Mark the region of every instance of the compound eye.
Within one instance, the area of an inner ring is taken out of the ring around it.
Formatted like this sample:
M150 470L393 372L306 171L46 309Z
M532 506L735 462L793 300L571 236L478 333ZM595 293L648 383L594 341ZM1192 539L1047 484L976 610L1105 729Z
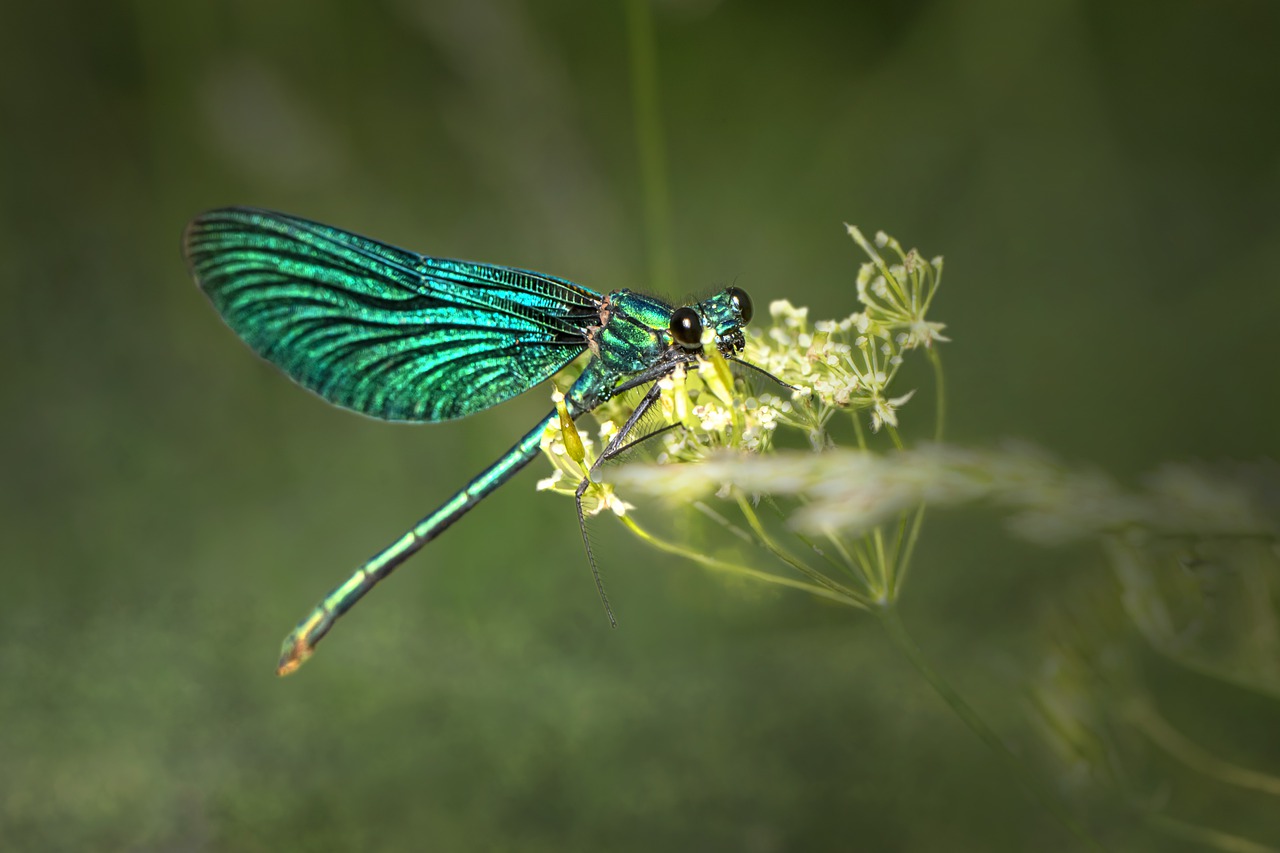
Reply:
M734 308L738 313L743 324L749 323L751 321L753 314L752 302L746 292L736 287L728 287L727 293Z
M676 309L671 316L670 331L675 341L682 346L688 348L693 348L700 345L702 336L702 324L695 310L687 305Z

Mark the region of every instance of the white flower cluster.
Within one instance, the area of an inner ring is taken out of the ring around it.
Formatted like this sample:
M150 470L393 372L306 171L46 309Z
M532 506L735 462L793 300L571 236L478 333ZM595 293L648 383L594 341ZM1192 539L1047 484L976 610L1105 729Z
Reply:
M870 259L860 269L855 285L862 310L841 320L809 321L808 310L781 299L769 304L770 323L763 328L750 327L742 360L771 374L791 389L774 386L777 392L752 393L744 378L750 371L734 369L718 354L707 330L706 357L659 380L662 395L653 415L645 418L629 440L660 431L652 445L659 462L696 462L723 448L759 453L771 450L778 427L798 428L818 451L830 445L825 426L835 413L868 411L873 431L898 427L898 410L911 399L912 391L892 396L890 388L907 352L944 340L941 325L925 318L940 281L943 259L925 262L915 250L904 252L898 242L882 232L876 235L874 247L855 227L848 226L848 232ZM538 488L572 494L584 475L581 464L566 452L559 425L551 426L542 447L556 469ZM605 444L635 408L636 393L609 401L592 413L601 422L600 441ZM590 489L593 512L609 507L620 514L626 506L604 485ZM886 263L880 250L896 255L896 263ZM751 376L752 384L769 386L768 380ZM583 446L591 448L590 438L583 433ZM595 457L588 449L586 465Z
M911 398L912 392L890 397L889 388L908 351L948 340L941 333L944 325L926 320L926 314L940 282L943 264L941 257L926 263L914 249L904 253L898 241L880 231L873 247L855 226L847 226L849 233L871 259L862 265L857 278L857 295L863 309L843 319L816 321L810 327L807 308L797 307L786 300L775 301L768 307L774 324L764 332L752 331L743 357L799 389L795 397L815 395L817 410L809 420L812 425L822 425L834 409L869 409L873 430L898 425L897 410ZM888 265L876 248L888 248L898 256L899 263Z
M665 435L658 457L658 462L702 460L710 450L728 447L760 452L771 448L773 434L779 423L793 413L793 404L769 393L749 397L737 384L724 361L714 356L712 360L700 362L692 371L679 370L659 383L664 393L659 405L666 425L680 424Z
M586 478L597 456L592 436L574 426L577 442L567 438L564 432L565 419L554 421L543 433L540 442L542 453L554 464L551 476L539 480L536 485L537 491L548 491L573 496L582 480ZM620 499L610 484L592 482L583 495L583 512L592 517L608 509L620 517L633 507ZM618 430L611 420L600 423L599 436L601 446L605 445ZM558 407L563 405L563 395L557 393L553 396ZM570 448L575 445L579 450Z

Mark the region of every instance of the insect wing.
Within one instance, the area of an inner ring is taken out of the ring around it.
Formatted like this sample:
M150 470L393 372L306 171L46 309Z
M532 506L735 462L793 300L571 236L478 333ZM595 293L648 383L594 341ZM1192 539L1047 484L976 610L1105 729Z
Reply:
M373 417L398 421L441 421L462 417L504 401L549 378L586 349L583 328L598 321L599 294L562 279L513 268L423 256L327 226L273 212L242 208L209 211L191 222L184 236L184 252L194 277L228 325L258 353L303 386L335 404Z

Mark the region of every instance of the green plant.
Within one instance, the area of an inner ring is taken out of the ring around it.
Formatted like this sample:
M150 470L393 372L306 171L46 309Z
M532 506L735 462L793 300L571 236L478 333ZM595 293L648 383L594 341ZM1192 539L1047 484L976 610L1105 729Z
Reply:
M803 591L873 615L903 654L963 721L991 747L1020 785L1081 839L1095 845L1042 782L933 667L908 634L897 609L927 508L982 503L1003 511L1015 536L1046 546L1082 541L1096 543L1114 572L1114 593L1085 620L1054 610L1043 675L1030 689L1034 713L1069 776L1084 766L1150 828L1215 849L1253 851L1269 847L1171 815L1140 785L1130 777L1133 752L1115 745L1119 730L1220 782L1280 797L1280 781L1211 757L1158 716L1153 698L1132 680L1116 674L1118 636L1128 630L1174 661L1280 697L1280 635L1273 596L1280 532L1274 513L1241 478L1187 465L1166 465L1136 490L1128 490L1100 471L1067 466L1028 444L978 450L943 444L944 378L938 344L948 340L928 313L941 280L942 258L929 261L881 232L872 243L851 226L848 232L869 258L855 280L861 310L839 321L810 321L805 310L782 300L769 306L770 324L751 330L743 357L795 388L755 391L714 352L693 369L663 380L660 413L645 431L669 429L652 439L656 460L606 468L585 492L584 509L592 515L610 509L633 534L655 547L715 571ZM1236 596L1237 614L1220 628L1211 652L1187 646L1182 628L1204 591L1175 568L1225 547L1247 594ZM634 396L602 406L595 436L564 419L544 435L543 448L555 469L537 488L571 496L594 462L595 454L630 413ZM623 496L688 505L767 559L713 557L708 549L655 534L638 522ZM921 356L932 366L934 391L932 441L908 442L899 427L915 391L898 388L903 365Z

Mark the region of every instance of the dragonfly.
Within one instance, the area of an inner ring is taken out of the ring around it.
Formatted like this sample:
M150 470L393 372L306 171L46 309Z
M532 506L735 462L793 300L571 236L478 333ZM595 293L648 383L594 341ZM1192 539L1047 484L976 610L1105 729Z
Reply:
M441 423L483 411L547 381L586 351L591 354L583 370L564 395L563 413L553 408L504 454L326 595L284 640L276 673L286 675L302 665L341 616L413 554L444 531L538 456L544 431L558 422L571 430L571 421L619 395L649 385L625 423L608 441L576 490L578 522L597 589L611 624L616 625L586 532L583 498L596 467L653 435L631 438L660 395L658 380L705 356L708 345L722 357L777 379L740 358L753 308L747 293L733 285L695 303L678 305L624 288L601 294L567 280L524 269L422 255L323 224L272 211L239 207L207 211L188 223L182 250L193 278L231 330L255 352L300 385L336 405L380 420Z

